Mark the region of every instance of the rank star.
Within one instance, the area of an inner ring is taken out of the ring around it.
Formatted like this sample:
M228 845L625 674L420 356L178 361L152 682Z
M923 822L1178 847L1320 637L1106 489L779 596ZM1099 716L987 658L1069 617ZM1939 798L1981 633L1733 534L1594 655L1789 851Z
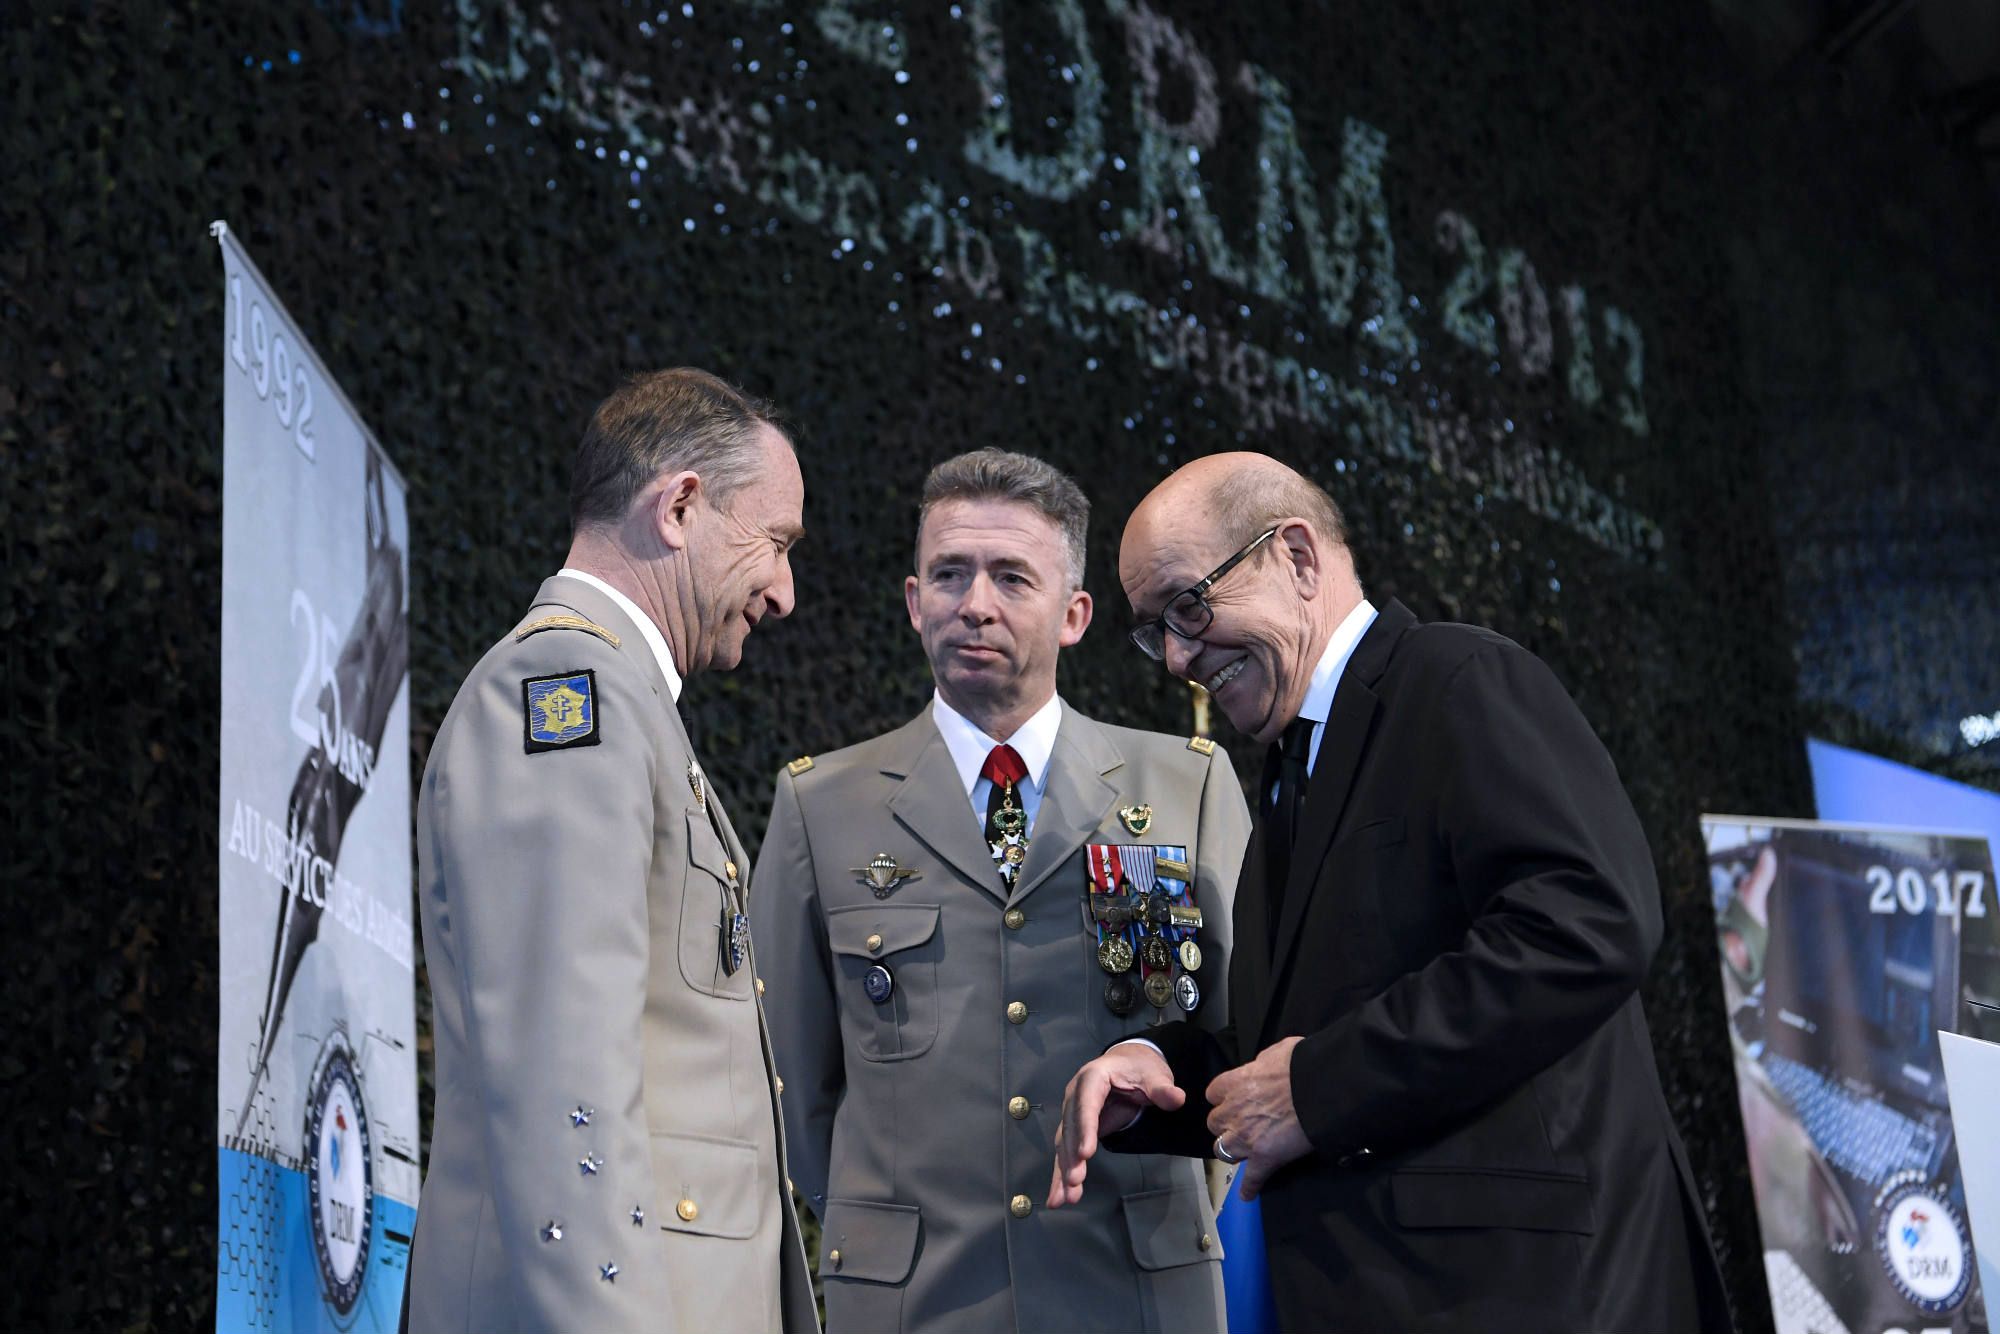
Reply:
M581 1128L589 1125L594 1114L594 1109L588 1109L580 1104L572 1112L568 1114L574 1127Z

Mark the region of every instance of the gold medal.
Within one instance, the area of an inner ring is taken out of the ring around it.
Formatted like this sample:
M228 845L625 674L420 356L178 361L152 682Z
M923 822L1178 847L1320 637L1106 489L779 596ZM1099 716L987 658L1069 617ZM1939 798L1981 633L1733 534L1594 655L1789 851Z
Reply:
M1148 1002L1156 1008L1163 1008L1174 999L1174 985L1170 976L1163 972L1154 972L1145 977L1144 990Z
M1018 865L1025 860L1025 849L1020 843L1006 845L1003 855L1006 861L1011 864Z
M1179 946L1178 953L1182 968L1188 972L1198 971L1202 961L1202 951L1193 939L1183 941Z
M1121 936L1105 937L1098 947L1097 956L1102 970L1115 975L1122 975L1130 970L1134 961L1134 953L1129 943Z
M1139 954L1148 971L1157 972L1171 970L1173 955L1171 948L1161 936L1149 935L1143 940Z

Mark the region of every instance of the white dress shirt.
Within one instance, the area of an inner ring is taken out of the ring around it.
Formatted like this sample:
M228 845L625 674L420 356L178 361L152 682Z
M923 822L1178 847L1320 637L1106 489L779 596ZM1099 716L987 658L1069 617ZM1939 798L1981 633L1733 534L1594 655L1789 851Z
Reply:
M944 701L941 695L934 695L933 718L969 798L971 809L983 830L993 783L980 775L991 749L1000 744L1011 745L1023 761L1028 775L1016 786L1031 836L1061 719L1061 701L1055 694L1008 738L996 741Z
M668 686L671 697L676 704L683 688L683 680L675 664L670 650L659 628L648 614L622 592L597 576L581 570L565 567L558 571L559 576L577 579L605 594L633 621L655 657Z
M1313 672L1297 717L1314 721L1308 753L1307 771L1309 775L1315 766L1325 726L1340 679L1359 641L1377 617L1377 610L1364 598L1334 630Z

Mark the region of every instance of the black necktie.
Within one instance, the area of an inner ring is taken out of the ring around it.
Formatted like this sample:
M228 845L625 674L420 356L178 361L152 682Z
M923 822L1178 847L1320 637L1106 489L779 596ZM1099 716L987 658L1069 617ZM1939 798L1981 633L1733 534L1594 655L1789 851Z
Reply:
M1267 756L1263 789L1267 806L1267 882L1268 924L1275 944L1299 817L1309 777L1308 757L1311 738L1318 721L1301 717L1288 726Z

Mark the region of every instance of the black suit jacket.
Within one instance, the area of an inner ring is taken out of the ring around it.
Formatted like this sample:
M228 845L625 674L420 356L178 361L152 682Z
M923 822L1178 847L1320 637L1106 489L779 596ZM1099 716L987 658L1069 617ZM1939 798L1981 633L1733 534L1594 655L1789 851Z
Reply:
M1214 1036L1183 1022L1152 1029L1190 1100L1178 1114L1149 1113L1106 1148L1208 1155L1206 1083L1282 1038L1302 1035L1290 1062L1295 1106L1314 1151L1273 1176L1262 1195L1267 1255L1285 1330L1679 1332L1729 1329L1728 1310L1691 1174L1664 1101L1637 992L1662 935L1662 911L1649 848L1607 753L1545 664L1504 637L1466 625L1423 625L1393 601L1362 637L1339 683L1306 798L1278 922L1269 921L1262 825L1253 837L1235 907L1231 1029Z

